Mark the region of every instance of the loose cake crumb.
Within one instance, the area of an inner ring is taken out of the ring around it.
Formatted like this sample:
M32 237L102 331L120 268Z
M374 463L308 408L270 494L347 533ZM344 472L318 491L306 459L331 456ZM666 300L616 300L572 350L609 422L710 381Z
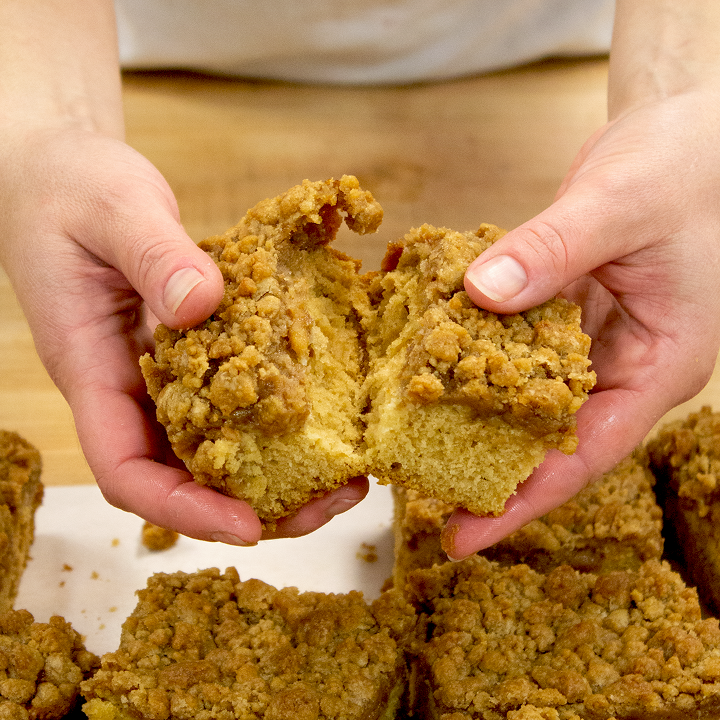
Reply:
M146 521L143 525L141 536L142 544L148 549L152 551L163 551L171 548L176 544L179 538L179 532L162 527Z

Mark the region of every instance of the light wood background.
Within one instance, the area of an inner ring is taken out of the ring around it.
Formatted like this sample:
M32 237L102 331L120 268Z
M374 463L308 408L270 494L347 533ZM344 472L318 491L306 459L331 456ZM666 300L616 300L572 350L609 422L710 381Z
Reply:
M305 178L316 180L348 173L356 175L384 206L385 220L378 235L357 239L348 232L340 235L337 246L362 260L365 269L376 269L388 241L425 222L468 231L487 221L512 229L550 204L564 174L583 142L604 122L607 63L601 58L578 61L549 62L491 75L445 83L394 88L329 88L238 81L183 74L126 74L124 82L128 142L157 165L176 194L184 224L194 240L226 230L260 199L278 194ZM18 431L41 450L45 464L44 482L51 485L94 482L79 447L69 407L47 376L35 352L31 335L6 276L0 271L0 427ZM696 398L670 413L677 417L705 403L720 405L720 378L717 371L707 388Z

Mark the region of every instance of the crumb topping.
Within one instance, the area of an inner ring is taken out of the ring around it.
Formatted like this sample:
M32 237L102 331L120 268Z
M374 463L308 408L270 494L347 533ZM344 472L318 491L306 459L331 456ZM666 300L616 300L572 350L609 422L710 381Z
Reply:
M225 294L215 313L202 325L185 331L173 330L161 325L157 328L155 360L146 355L142 363L151 396L156 398L161 422L170 425L172 433L188 436L178 440L181 445L196 446L209 429L226 432L251 426L270 436L295 431L302 425L309 413L305 370L311 345L311 336L315 322L309 313L307 292L320 292L319 288L299 288L297 282L297 250L309 252L321 248L357 271L357 262L326 247L335 235L345 213L345 223L358 233L375 232L382 218L382 210L369 193L361 190L355 179L346 176L337 181L314 183L306 181L280 197L264 201L249 211L239 224L224 234L204 240L199 245L215 260L225 279Z
M705 406L698 412L689 414L686 419L671 422L662 427L657 436L647 444L653 464L659 468L669 468L668 478L678 496L693 503L699 516L704 517L711 513L720 498L720 413L714 413L709 406Z
M78 633L60 616L52 617L47 624L35 622L33 616L26 610L11 610L0 615L0 716L9 720L57 719L65 717L78 699L80 682L91 673L98 664L98 658L86 650Z
M416 603L428 614L430 635L420 654L436 690L434 694L442 713L458 713L458 718L495 718L497 713L519 710L525 704L555 709L562 720L578 714L582 717L676 717L670 713L693 713L717 708L720 689L720 632L717 619L702 619L696 591L687 587L665 562L649 561L637 571L615 571L603 574L580 573L564 565L543 576L522 564L503 569L482 557L411 573L410 582Z
M505 233L494 226L485 224L475 233L459 233L426 225L408 233L403 240L390 245L382 266L386 274L373 278L386 291L408 286L408 314L420 318L410 338L402 378L404 396L408 401L420 404L441 403L469 405L481 416L499 415L539 435L556 432L567 432L573 426L573 417L586 398L596 379L587 358L591 339L580 330L580 307L561 299L555 299L522 314L498 315L477 308L463 289L464 273L469 263ZM568 435L563 448L567 453L573 451L577 441ZM392 342L392 337L382 339L383 350ZM381 301L379 314L385 310Z
M240 581L236 571L211 569L194 573L158 574L149 579L147 588L138 593L139 604L123 626L120 649L103 657L101 670L82 686L90 709L104 699L120 704L131 716L159 719L174 718L248 720L263 717L276 720L314 720L319 717L362 720L380 711L404 666L401 646L415 623L414 613L397 592L386 593L371 605L364 601L360 592L338 595L298 592L297 588L276 589L259 580Z

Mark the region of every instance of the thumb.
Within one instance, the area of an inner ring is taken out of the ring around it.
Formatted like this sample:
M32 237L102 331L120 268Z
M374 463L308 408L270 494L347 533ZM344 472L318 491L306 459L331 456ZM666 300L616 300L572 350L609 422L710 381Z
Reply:
M120 272L141 297L160 322L172 328L189 327L205 320L218 306L224 290L223 277L217 265L187 234L181 224L177 204L171 189L158 170L148 160L126 147L120 147L121 173L113 166L111 170L95 171L99 176L90 186L103 188L103 193L89 194L86 201L92 211L82 214L78 224L81 244L94 255ZM98 202L96 194L101 194L102 202Z
M217 307L222 297L224 286L222 275L216 264L186 233L172 212L167 212L161 207L154 212L145 214L143 228L114 249L114 266L119 270L142 297L158 320L169 327L178 328L189 327L205 320Z
M615 231L610 225L612 219L597 214L602 204L597 198L589 200L584 193L569 192L564 195L545 211L498 240L468 267L465 277L465 288L474 303L490 311L501 313L515 313L537 306L554 296L577 279L610 261L629 253L627 234Z

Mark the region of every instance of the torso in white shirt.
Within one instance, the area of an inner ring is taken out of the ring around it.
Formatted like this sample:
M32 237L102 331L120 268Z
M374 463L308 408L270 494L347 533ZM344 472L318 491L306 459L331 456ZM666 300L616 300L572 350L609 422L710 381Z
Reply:
M115 0L122 66L135 69L180 68L228 74L251 78L268 78L304 82L345 83L402 83L444 79L505 68L547 57L603 53L609 51L614 0Z

